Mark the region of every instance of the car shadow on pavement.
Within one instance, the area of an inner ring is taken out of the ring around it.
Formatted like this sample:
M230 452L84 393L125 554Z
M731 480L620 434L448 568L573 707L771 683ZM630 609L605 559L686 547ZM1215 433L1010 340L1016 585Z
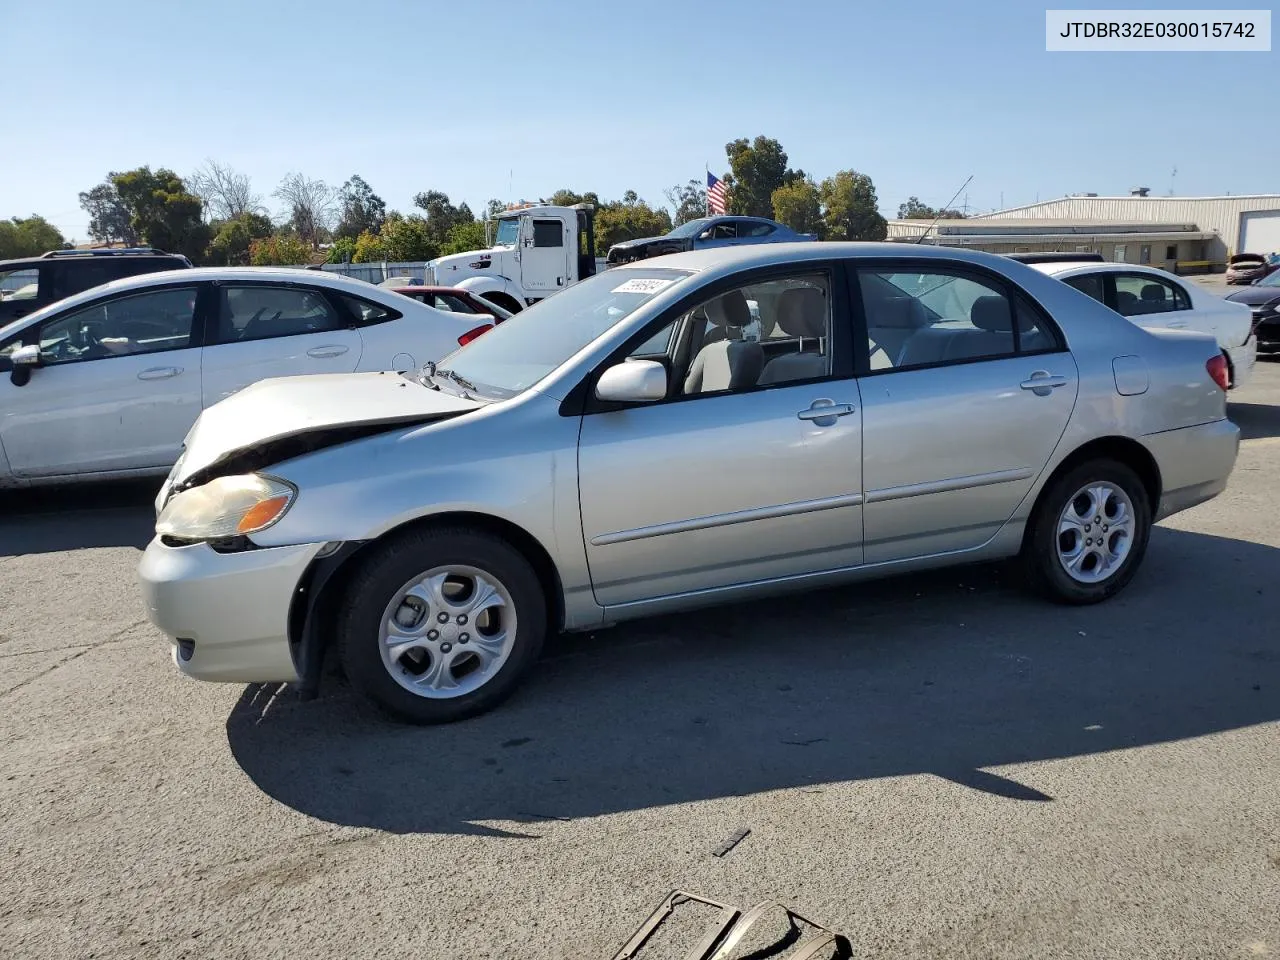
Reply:
M155 517L153 502L159 488L157 480L134 481L64 486L0 492L0 557L66 551L96 547L132 547L143 550L153 534Z
M340 681L330 681L320 699L301 703L289 688L249 686L225 724L230 746L242 769L266 794L297 811L333 823L392 831L537 836L535 824L763 791L926 772L1015 801L1053 801L1035 785L1035 772L1001 773L991 767L1097 753L1210 734L1280 719L1280 633L1265 615L1280 588L1280 549L1253 543L1157 527L1142 572L1122 595L1102 605L1072 609L1025 596L1009 566L968 567L628 624L596 635L560 638L519 694L494 712L459 724L428 729L394 725L360 704Z
M1242 440L1248 440L1280 436L1280 406L1262 403L1244 403L1232 402L1228 408L1228 418L1240 428Z

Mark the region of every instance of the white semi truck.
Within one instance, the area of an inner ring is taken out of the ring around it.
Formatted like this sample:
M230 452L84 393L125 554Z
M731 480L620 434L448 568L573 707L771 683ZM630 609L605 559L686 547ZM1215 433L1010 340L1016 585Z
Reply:
M514 313L606 268L604 259L595 257L594 206L580 203L569 207L525 204L509 207L488 224L490 248L437 258L428 263L425 283L462 288Z

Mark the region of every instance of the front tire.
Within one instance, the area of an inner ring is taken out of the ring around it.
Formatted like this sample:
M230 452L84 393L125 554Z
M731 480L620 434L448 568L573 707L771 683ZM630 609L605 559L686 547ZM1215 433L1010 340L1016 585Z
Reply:
M393 718L415 724L440 724L464 719L492 709L512 693L539 655L547 628L546 600L536 574L527 560L504 540L483 532L460 527L413 531L397 537L371 555L350 581L337 623L341 663L354 688Z
M1124 463L1108 459L1099 459L1080 464L1052 482L1039 500L1023 550L1022 559L1034 586L1058 602L1077 605L1097 603L1117 594L1134 576L1146 550L1152 522L1150 498L1138 475Z

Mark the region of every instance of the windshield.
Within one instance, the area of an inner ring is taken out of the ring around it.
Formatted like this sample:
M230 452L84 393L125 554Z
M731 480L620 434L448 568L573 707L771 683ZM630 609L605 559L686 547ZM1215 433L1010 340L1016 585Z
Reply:
M1263 279L1259 280L1256 285L1260 286L1275 287L1280 287L1280 270L1273 272Z
M711 221L711 218L699 218L687 222L675 228L668 233L667 236L678 238L685 238L698 235Z
M519 223L519 217L499 219L493 246L509 246L513 247L518 243Z
M437 374L450 371L474 386L479 394L501 398L513 396L538 382L657 294L690 275L685 271L666 269L633 269L611 270L581 282L518 313L440 362Z

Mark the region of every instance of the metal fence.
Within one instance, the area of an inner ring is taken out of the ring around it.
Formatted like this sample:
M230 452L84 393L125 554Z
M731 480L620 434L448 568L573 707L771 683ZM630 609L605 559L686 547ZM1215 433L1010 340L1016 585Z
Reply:
M322 271L336 273L375 284L392 277L409 276L415 284L423 284L426 274L426 261L407 262L345 263L326 263L321 266Z

